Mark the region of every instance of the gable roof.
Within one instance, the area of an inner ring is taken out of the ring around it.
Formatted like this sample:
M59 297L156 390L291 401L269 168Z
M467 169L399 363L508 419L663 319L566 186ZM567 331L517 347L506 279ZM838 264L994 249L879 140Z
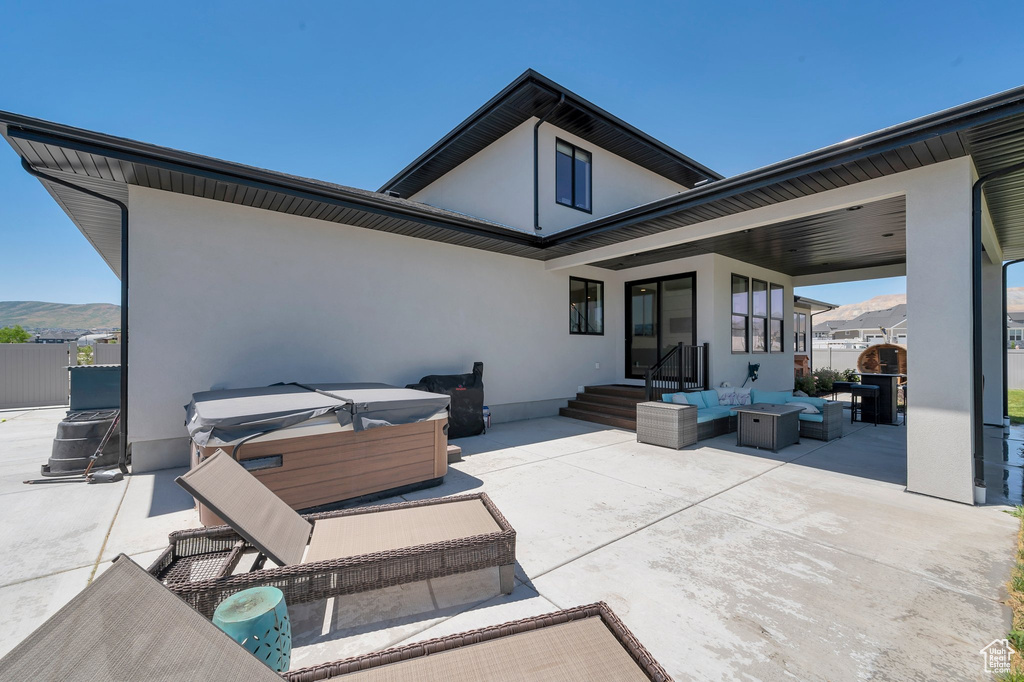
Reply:
M881 328L888 330L898 325L903 326L906 322L906 304L899 304L888 309L867 312L853 319L843 321L835 320L823 322L814 326L814 331L877 330Z
M412 196L533 116L540 119L550 112L546 122L686 187L692 187L703 179L722 179L721 175L623 121L557 83L529 68L510 84L382 186L380 192L393 191L404 197ZM563 97L562 104L554 108Z

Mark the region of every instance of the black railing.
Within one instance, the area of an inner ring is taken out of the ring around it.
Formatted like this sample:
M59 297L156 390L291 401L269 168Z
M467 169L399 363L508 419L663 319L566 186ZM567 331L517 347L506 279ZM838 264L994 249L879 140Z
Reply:
M693 346L680 343L669 351L652 367L645 372L645 388L647 400L656 400L664 393L670 393L688 390L707 390L709 386L709 343Z

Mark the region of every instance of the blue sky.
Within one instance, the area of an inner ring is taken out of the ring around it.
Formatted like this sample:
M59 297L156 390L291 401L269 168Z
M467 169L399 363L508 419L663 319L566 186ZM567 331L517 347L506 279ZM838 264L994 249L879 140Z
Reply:
M744 3L476 2L298 3L11 3L0 23L0 109L282 171L373 190L528 67L536 69L641 129L728 176L1024 83L1024 2ZM119 302L119 283L89 244L36 181L23 172L13 151L0 147L0 300ZM819 287L803 293L842 304L902 290L902 279ZM1009 283L1024 286L1024 270Z

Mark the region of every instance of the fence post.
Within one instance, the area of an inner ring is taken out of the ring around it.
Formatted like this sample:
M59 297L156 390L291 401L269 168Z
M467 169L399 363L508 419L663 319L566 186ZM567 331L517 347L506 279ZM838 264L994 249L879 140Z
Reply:
M703 381L703 390L709 390L710 388L710 342L703 342Z

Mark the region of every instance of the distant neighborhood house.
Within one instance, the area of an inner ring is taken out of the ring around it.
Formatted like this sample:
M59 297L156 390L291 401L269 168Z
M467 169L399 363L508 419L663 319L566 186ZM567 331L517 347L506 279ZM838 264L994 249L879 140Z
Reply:
M823 341L826 346L833 342L837 345L873 345L883 343L891 343L905 345L907 341L907 327L906 304L900 304L887 309L868 312L850 320L829 320L816 324L813 329L814 339Z

